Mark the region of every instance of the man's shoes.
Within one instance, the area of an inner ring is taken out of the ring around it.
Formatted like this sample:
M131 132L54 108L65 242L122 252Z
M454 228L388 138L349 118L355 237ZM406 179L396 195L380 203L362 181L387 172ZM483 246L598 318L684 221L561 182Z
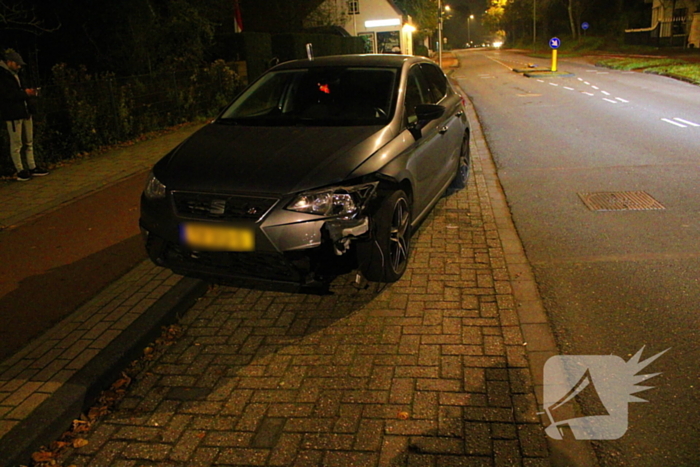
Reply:
M17 173L17 178L15 178L19 181L26 181L31 179L31 175L30 171L26 170L22 170Z
M44 176L49 174L49 171L45 169L38 167L35 168L30 170L29 172L30 172L32 176Z

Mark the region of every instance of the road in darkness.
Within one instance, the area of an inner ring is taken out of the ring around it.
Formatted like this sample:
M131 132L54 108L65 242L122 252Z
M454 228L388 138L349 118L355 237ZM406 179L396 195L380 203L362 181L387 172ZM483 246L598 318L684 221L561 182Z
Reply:
M658 76L609 70L581 62L560 61L559 70L573 73L573 77L527 78L511 69L526 68L529 62L547 68L548 62L505 51L470 50L456 52L461 66L452 75L473 101L495 160L513 217L533 269L562 355L618 355L626 361L644 346L643 359L671 349L639 374L662 373L644 384L655 388L636 395L650 403L629 403L629 431L620 439L594 442L601 466L700 466L700 221L700 87ZM593 211L581 199L587 193L632 192L643 191L662 205L663 209Z

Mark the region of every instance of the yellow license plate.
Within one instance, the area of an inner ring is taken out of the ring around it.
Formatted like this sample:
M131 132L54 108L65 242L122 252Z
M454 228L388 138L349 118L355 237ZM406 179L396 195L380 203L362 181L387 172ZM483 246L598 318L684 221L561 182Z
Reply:
M212 224L196 223L188 223L182 225L181 230L182 239L185 244L191 248L196 249L224 251L254 251L255 247L255 235L254 231L250 229Z

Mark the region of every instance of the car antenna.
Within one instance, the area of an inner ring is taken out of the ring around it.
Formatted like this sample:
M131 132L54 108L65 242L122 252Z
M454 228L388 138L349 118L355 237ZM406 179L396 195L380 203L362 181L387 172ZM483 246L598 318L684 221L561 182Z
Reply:
M306 46L306 51L308 60L313 61L314 59L313 52L313 48L312 43L307 43Z

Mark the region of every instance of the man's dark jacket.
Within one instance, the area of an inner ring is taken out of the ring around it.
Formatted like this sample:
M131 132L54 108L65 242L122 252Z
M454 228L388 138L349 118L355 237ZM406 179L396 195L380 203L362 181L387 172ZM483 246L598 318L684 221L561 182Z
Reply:
M5 121L19 120L29 118L30 114L27 107L28 97L26 93L21 87L17 80L11 71L3 66L0 66L0 118Z

